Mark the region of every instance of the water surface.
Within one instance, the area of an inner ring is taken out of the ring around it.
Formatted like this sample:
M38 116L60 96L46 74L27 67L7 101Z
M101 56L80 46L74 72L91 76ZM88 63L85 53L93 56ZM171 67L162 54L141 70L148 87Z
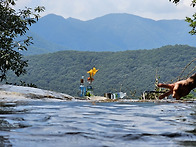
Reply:
M123 102L101 103L96 103L72 101L67 102L63 101L39 100L31 100L33 101L1 102L0 105L0 146L33 147L85 147L89 146L98 147L106 146L110 147L143 146L196 146L196 108L195 103L156 103L148 102L144 103L134 102Z

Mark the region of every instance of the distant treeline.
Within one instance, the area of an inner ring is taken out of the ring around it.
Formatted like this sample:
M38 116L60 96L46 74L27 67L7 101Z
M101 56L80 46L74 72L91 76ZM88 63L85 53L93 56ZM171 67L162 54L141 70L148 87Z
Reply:
M24 57L28 59L29 66L27 69L28 73L18 78L14 77L11 73L8 79L8 82L14 83L21 80L26 82L35 84L39 88L47 89L65 93L75 96L77 96L79 89L81 75L82 76L88 77L87 71L95 66L99 70L95 76L93 84L94 90L94 95L102 95L107 92L113 92L120 91L126 92L129 97L136 91L136 95L139 96L145 90L154 90L155 85L155 80L156 72L160 82L171 82L171 80L175 80L183 69L192 59L196 57L196 48L184 45L176 45L174 46L165 46L160 48L148 50L122 51L124 52L90 52L68 51L62 51L54 53L32 56ZM185 76L196 64L194 62L190 67L184 74Z

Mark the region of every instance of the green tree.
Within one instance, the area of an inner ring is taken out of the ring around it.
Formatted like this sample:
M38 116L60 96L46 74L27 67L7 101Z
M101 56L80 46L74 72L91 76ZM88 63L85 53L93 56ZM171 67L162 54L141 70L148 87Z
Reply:
M44 7L39 6L34 9L25 7L25 9L16 11L14 8L15 2L17 0L0 0L0 79L1 81L5 79L6 79L7 72L10 70L14 72L18 77L22 74L26 73L25 67L27 67L27 61L23 60L22 54L18 51L23 50L27 50L27 46L28 46L33 43L32 42L32 38L28 36L24 36L29 29L29 25L30 26L38 21L40 12L44 11ZM19 36L22 36L23 39L21 40L18 39Z
M188 32L192 35L196 35L196 14L195 12L192 16L192 18L190 17L186 17L185 21L187 21L188 22L190 27L192 28L190 32ZM190 6L195 7L196 5L196 0L192 0ZM176 4L177 4L181 1L179 0L168 0L171 1Z

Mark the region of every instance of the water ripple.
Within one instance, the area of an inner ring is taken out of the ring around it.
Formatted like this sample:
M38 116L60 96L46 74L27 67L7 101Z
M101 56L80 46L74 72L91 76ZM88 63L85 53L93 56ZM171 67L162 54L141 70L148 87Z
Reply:
M87 102L39 101L34 101L11 103L0 103L0 146L42 146L40 147L49 146L64 146L64 145L73 147L78 146L122 146L177 146L183 146L187 145L194 146L196 142L196 127L195 123L196 113L196 108L194 104L180 104L176 103L172 104L162 103L131 103L127 102L101 103L92 104Z

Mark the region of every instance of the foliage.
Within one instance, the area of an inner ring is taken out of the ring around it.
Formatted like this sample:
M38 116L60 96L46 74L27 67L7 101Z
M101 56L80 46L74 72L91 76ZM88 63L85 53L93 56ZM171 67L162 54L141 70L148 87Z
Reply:
M193 89L189 94L181 98L181 99L185 100L196 99L196 89Z
M192 18L190 17L186 17L185 22L186 20L189 24L189 25L192 29L189 33L192 35L196 35L196 14L195 12L192 16ZM193 7L195 7L196 5L196 0L192 0L191 4L189 4ZM176 4L177 4L181 1L179 0L168 0L171 1Z
M194 8L196 4L196 0L192 0L191 4ZM168 0L171 1L176 4L177 4L181 1L179 0Z
M165 82L172 83L167 79L175 81L180 73L191 59L195 58L196 52L196 48L188 46L180 45L176 45L174 46L165 46L157 49L147 50L126 51L120 52L90 52L68 51L64 51L53 53L26 57L29 61L28 73L18 78L14 77L11 73L8 78L8 81L13 82L13 83L19 80L25 81L29 83L34 83L40 88L62 92L75 96L76 96L79 90L80 80L81 76L85 76L86 82L89 75L85 72L94 67L94 66L99 69L99 74L96 75L96 79L93 83L94 93L96 95L102 95L105 93L111 92L113 93L121 91L126 92L129 97L132 97L134 91L134 96L140 96L143 91L149 91L154 90L154 86L156 73L157 70L157 79L160 75L159 82ZM184 75L187 75L187 71L191 71L194 65L195 68L196 64L195 61L184 73Z
M13 7L16 3L15 4L15 0L0 0L0 79L1 81L5 79L6 79L7 71L12 70L18 77L22 74L26 73L25 67L27 67L27 61L22 59L23 58L21 54L18 50L27 50L27 46L29 46L32 42L32 38L28 36L25 38L21 40L17 40L18 35L19 36L24 36L29 29L28 27L35 23L38 19L39 17L39 13L45 9L42 7L37 7L33 10L30 8L28 8L21 10L16 11Z
M20 80L20 82L18 83L12 83L6 82L6 84L11 85L23 86L28 87L32 87L37 88L37 86L35 84L31 83L30 84Z

